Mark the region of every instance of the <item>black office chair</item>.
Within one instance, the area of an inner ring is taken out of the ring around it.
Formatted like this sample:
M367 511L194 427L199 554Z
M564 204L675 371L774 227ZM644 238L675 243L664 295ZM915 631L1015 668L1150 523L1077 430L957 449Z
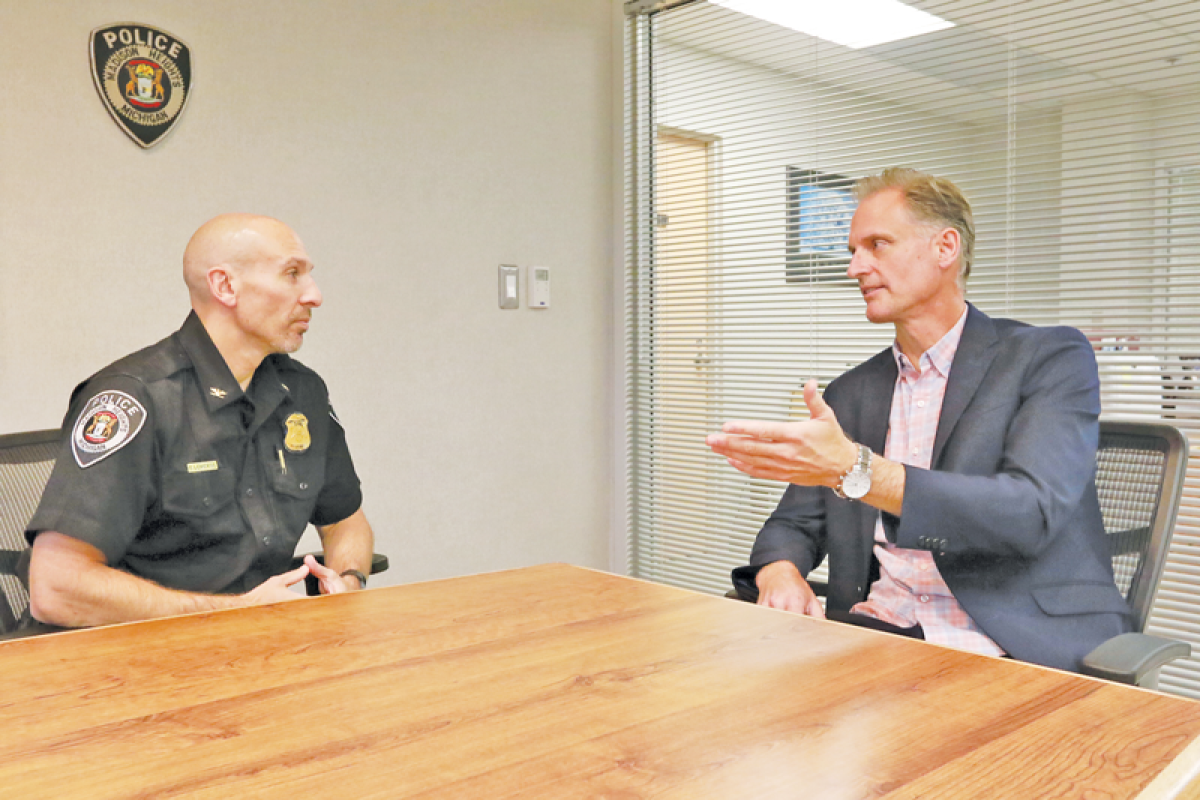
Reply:
M1081 673L1123 683L1156 689L1160 666L1191 654L1190 644L1144 633L1168 552L1186 473L1188 444L1178 429L1165 424L1101 420L1096 483L1106 533L1112 542L1113 565L1117 585L1130 607L1136 632L1120 635L1100 645L1083 660ZM810 579L810 585L818 596L826 596L827 583ZM749 600L734 589L727 597Z
M1167 557L1186 474L1188 444L1180 432L1171 425L1137 422L1102 421L1096 482L1105 528L1112 546L1114 572L1118 586L1130 607L1136 632L1119 636L1101 645L1084 659L1082 673L1124 683L1156 688L1159 668L1169 661L1190 655L1190 644L1144 634Z
M29 596L24 583L18 575L17 568L21 555L28 546L24 536L25 529L36 508L53 467L58 449L60 430L54 429L21 433L0 435L0 635L13 635L21 618L28 606Z

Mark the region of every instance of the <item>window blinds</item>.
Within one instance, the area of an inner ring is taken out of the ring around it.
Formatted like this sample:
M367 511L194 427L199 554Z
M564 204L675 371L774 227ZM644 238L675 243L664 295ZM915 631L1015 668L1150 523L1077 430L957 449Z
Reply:
M710 592L725 592L730 568L745 562L755 535L784 486L743 476L708 451L702 439L727 419L803 417L801 386L811 376L823 384L891 343L891 327L867 324L855 285L845 277L845 224L853 207L845 189L853 180L892 165L922 168L957 181L973 204L979 237L967 298L989 314L1081 328L1097 348L1104 416L1169 421L1194 441L1185 494L1150 630L1190 641L1200 653L1200 471L1200 314L1200 5L1180 0L1007 0L935 0L911 3L954 24L951 29L854 50L709 3L663 0L627 5L627 332L630 566L637 576ZM1193 659L1164 669L1162 688L1200 698L1200 661Z

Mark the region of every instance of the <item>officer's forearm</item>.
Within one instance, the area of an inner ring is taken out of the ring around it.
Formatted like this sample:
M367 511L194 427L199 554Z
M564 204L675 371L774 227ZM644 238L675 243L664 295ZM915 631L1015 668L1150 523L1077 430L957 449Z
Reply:
M47 530L36 538L30 560L30 611L34 618L44 623L66 627L83 627L141 620L245 605L245 601L237 596L211 595L172 590L107 566L99 550L74 538Z
M324 550L326 566L338 573L353 569L369 576L374 549L374 534L361 507L358 511L340 522L318 528Z

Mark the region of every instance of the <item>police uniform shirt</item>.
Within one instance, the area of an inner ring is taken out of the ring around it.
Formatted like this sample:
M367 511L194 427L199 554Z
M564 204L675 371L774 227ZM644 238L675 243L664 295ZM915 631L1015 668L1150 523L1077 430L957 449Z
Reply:
M222 593L243 592L288 569L294 549L308 523L325 526L345 519L360 509L361 491L341 427L331 409L325 384L317 374L282 353L265 358L244 394L198 317L192 312L178 333L109 366L76 388L64 424L64 442L44 494L26 533L31 544L39 531L53 530L89 543L102 551L109 565L173 589Z

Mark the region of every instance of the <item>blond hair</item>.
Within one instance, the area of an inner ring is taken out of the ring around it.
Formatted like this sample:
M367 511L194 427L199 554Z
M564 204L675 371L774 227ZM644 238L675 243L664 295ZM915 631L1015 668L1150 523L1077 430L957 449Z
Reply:
M969 275L973 258L975 234L973 215L970 205L960 189L951 181L912 168L891 167L879 174L863 178L856 182L853 190L855 198L860 201L881 191L895 189L902 193L909 211L918 222L955 229L959 233L961 245L958 281L963 287Z

